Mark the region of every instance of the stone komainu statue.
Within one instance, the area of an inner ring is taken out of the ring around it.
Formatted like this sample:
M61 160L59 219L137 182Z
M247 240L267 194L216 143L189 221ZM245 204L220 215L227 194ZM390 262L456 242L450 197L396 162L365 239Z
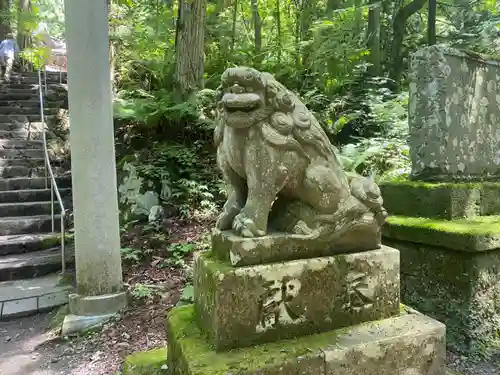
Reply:
M217 105L217 125L215 131L215 143L217 147L217 159L227 186L228 198L215 226L220 230L232 229L241 236L248 237L265 236L269 230L301 235L313 240L345 247L359 248L360 242L369 248L380 247L381 229L386 216L379 188L370 178L345 173L326 134L316 119L298 97L277 81L271 74L244 67L228 68L222 76L221 97Z

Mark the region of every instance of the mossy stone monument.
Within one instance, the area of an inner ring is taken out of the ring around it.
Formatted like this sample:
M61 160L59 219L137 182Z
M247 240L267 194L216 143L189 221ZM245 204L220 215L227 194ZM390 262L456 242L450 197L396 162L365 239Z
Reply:
M385 206L391 215L384 231L384 244L395 247L401 251L401 281L403 302L445 323L447 327L447 342L454 350L465 353L487 354L492 349L498 349L500 320L500 215L500 95L498 86L500 81L500 63L471 53L439 45L423 48L411 57L409 117L412 170L409 180L381 183Z
M316 120L299 99L270 75L250 68L229 68L223 75L215 139L218 149L218 162L227 185L228 198L213 233L211 250L196 254L194 273L195 304L173 309L168 316L168 370L171 375L345 375L445 375L445 328L443 324L414 311L410 312L400 306L399 251L381 244L381 230L386 217L379 188L371 179L344 173L326 135Z

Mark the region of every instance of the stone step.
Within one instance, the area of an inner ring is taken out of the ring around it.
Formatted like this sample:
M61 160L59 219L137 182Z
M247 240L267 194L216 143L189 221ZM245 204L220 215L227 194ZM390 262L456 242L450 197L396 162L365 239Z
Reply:
M50 189L45 189L26 189L22 190L0 191L0 203L29 202L41 202L50 201L51 197L51 193ZM59 184L58 186L59 192L62 198L71 196L71 188L59 188ZM53 199L56 199L55 194Z
M43 158L44 156L44 150L42 149L1 149L0 147L0 159L11 159L26 158L30 159L35 158Z
M14 107L29 108L31 107L40 108L40 102L38 98L32 98L17 100L0 100L0 107L9 107L7 106ZM64 102L62 101L44 101L44 108L59 108L63 106Z
M71 285L61 283L61 274L55 273L32 279L26 279L0 282L0 320L5 320L34 314L47 311L61 305L67 304L68 300L68 295L73 289Z
M15 114L11 115L5 114L0 114L0 125L9 123L14 124L18 124L23 125L29 123L41 122L41 117L39 113L35 114L31 114L23 115ZM45 121L47 122L56 120L58 118L55 116L45 116ZM0 128L0 130L12 130L12 128Z
M34 90L38 91L38 82L34 83L16 83L10 82L12 83L4 83L0 86L0 90L17 89L30 90ZM57 83L47 82L48 89L49 89L54 86L59 86L59 85L58 81ZM45 88L45 84L42 84L42 87Z
M61 252L60 247L54 247L54 248L23 254L8 255L6 256L0 257L0 281L4 281L17 280L44 276L61 270ZM72 247L66 247L66 265L74 263L74 251Z
M32 72L30 72L12 73L15 75L20 75L23 77L27 78L38 77L38 72L36 71ZM47 71L46 73L47 77L59 77L59 74L61 74L64 79L67 79L67 72L59 72Z
M38 100L39 98L38 93L32 92L31 91L27 92L23 90L22 92L8 93L4 93L0 92L0 101L6 102L10 101L27 100Z
M9 149L24 150L30 149L31 150L38 149L36 150L42 149L43 151L43 142L38 140L16 140L0 139L0 149L4 149L5 150Z
M0 99L5 100L15 100L21 96L25 98L39 98L39 92L37 88L33 89L27 88L0 88ZM46 94L44 91L44 96L49 98L55 95L56 91L50 89L50 86Z
M46 188L46 182L45 178L41 177L29 178L23 177L14 178L0 179L0 192L7 192L14 191L39 189L41 190ZM56 181L59 189L71 188L72 181L70 175L56 177Z
M42 215L49 215L51 212L50 208L52 203L49 201L39 201L37 202L18 202L0 203L0 218L15 217L24 217ZM54 196L54 213L60 212L59 204ZM65 203L63 199L63 203Z
M25 158L20 158L16 159L0 159L0 168L3 167L19 166L28 167L33 167L44 166L44 158L33 158L29 159Z
M0 115L39 115L41 111L39 106L24 107L16 106L0 106ZM44 107L44 115L56 115L60 109L56 108L50 108Z
M0 218L0 236L36 233L47 233L52 231L52 220L50 215L36 215L38 216L24 217L12 217ZM55 215L55 231L60 231L60 215Z
M12 122L6 121L8 122L0 122L0 131L9 132L17 131L21 131L28 132L37 131L37 132L43 129L43 123L40 121L29 122L25 121L21 122Z
M31 159L0 159L0 178L7 179L5 178L26 177L41 177L45 176L45 167L43 158Z
M35 233L33 234L26 234L16 235L0 236L0 256L26 253L49 249L60 245L61 233Z
M4 130L0 130L0 139L5 140L42 140L43 138L43 132L39 131L32 131L24 129L15 131Z
M38 84L38 76L23 76L12 74L10 77L10 83L35 84ZM62 83L63 84L67 83L67 78L62 76L61 78L57 75L48 75L47 73L46 80L47 84L58 84ZM44 82L44 77L42 73L41 81ZM0 83L7 83L3 78Z

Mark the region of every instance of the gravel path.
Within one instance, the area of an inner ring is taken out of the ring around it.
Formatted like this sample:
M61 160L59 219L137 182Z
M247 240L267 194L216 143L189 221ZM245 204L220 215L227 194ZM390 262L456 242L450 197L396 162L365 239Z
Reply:
M122 358L116 352L111 355L103 346L103 342L96 335L68 340L61 340L47 330L53 317L52 312L5 322L0 322L0 375L115 375ZM459 357L448 352L448 375L500 375L500 355L486 362L481 362L474 364L465 357ZM108 347L112 347L113 343L108 343Z

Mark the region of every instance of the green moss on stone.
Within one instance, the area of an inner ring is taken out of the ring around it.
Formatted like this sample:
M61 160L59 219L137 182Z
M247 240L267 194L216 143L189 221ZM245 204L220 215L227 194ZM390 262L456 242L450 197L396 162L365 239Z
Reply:
M142 352L135 353L126 357L124 362L123 371L123 375L162 375L167 373L167 348L161 348Z
M393 216L388 218L387 222L393 225L400 225L417 228L423 228L435 231L458 233L472 235L477 235L500 234L500 216L486 216L447 221L448 220L438 220L430 218L415 217Z
M385 238L406 241L434 246L440 246L451 250L473 252L494 250L500 248L500 216L495 216L477 217L450 221L419 217L390 216L387 221L383 234Z
M440 364L444 358L444 325L421 315L405 314L385 320L366 323L325 333L308 336L224 352L217 352L207 343L194 321L194 310L192 306L175 307L170 313L168 321L169 343L168 366L170 375L278 375L298 374L311 375L340 373L359 374L378 368L377 373L393 373L398 370L414 368L441 368Z
M226 375L234 371L236 375L246 371L256 371L265 367L282 364L288 360L321 352L321 349L333 343L336 336L344 332L343 330L303 337L298 339L288 340L239 349L235 349L225 352L215 352L214 348L206 341L204 336L196 325L194 317L194 309L192 305L173 308L170 313L168 325L171 338L168 343L174 340L184 358L189 358L190 374L217 375Z

